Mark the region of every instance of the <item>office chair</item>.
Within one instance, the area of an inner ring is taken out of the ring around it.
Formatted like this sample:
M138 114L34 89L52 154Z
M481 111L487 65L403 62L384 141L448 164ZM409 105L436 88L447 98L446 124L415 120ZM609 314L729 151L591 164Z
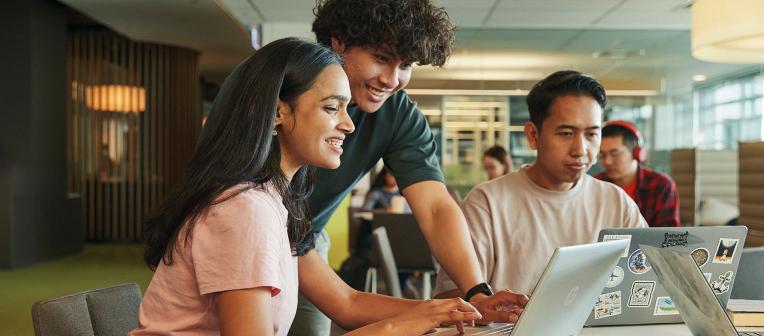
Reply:
M141 291L137 284L131 283L92 290L37 302L32 307L32 317L36 336L80 335L97 336L125 335L130 331L136 328L138 324L138 311L141 299Z

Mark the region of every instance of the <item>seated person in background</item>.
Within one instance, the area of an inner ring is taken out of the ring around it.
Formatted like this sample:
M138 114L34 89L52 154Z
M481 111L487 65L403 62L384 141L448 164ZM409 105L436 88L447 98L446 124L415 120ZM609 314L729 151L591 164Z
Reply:
M680 226L679 219L679 204L675 182L667 175L653 171L642 165L646 157L646 150L642 146L643 140L639 131L636 126L626 121L616 120L607 123L602 130L602 141L600 146L599 159L604 171L594 176L601 180L614 183L623 189L635 201L647 223L652 227L673 227Z
M502 146L496 145L491 147L484 152L482 160L483 168L489 180L491 180L510 173L512 169L512 163L508 153Z
M394 198L403 205L401 209L396 209L405 213L410 214L411 210L405 199L401 194L398 188L395 178L387 168L383 168L375 179L369 191L366 196L362 209L365 211L379 210L377 211L397 212L393 208ZM372 220L362 219L356 239L356 249L361 254L365 254L371 252L372 244ZM400 208L400 205L395 206Z
M597 180L585 173L594 164L599 150L602 111L606 104L605 90L597 81L574 71L558 71L535 85L526 98L531 120L525 125L525 133L531 148L537 150L537 159L532 165L494 180L481 183L470 192L462 204L483 274L494 288L506 288L519 293L531 293L555 248L595 242L600 229L614 227L647 227L634 202L617 186ZM439 272L435 292L439 297L453 297L462 295L445 273Z
M398 195L403 203L403 213L411 213L411 209L399 191L395 178L387 168L383 168L381 172L377 176L366 197L362 208L367 211L376 210L385 210L389 212L393 212L393 198Z

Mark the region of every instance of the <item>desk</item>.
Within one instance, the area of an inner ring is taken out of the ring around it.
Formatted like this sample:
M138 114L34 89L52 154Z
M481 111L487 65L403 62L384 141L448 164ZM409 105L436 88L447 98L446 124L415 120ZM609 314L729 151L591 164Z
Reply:
M646 335L665 336L693 336L688 328L683 324L660 324L658 325L624 326L612 327L588 327L583 329L580 335L583 336L642 336ZM438 328L437 332L429 335L446 336L459 335L455 329L443 328ZM749 327L740 327L737 331L755 331L764 332L764 327L759 327L755 328ZM466 330L475 331L479 331L485 328L465 328Z

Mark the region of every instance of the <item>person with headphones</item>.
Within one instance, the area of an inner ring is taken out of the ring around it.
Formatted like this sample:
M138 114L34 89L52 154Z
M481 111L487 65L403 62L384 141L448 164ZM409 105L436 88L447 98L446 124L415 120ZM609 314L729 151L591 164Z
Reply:
M679 205L675 182L669 176L652 170L643 165L646 160L647 152L643 145L643 139L637 127L632 123L621 120L615 120L607 123L602 130L600 150L598 157L604 171L594 176L598 179L616 184L623 189L635 201L648 224L652 227L671 227L680 226L679 219Z

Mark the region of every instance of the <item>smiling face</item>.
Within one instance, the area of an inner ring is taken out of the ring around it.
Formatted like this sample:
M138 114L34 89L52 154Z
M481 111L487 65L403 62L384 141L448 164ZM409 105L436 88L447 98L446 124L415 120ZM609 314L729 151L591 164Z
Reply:
M569 190L588 170L596 161L596 156L599 151L602 110L599 104L592 98L588 96L574 96L566 95L557 97L550 106L548 116L543 121L541 131L532 122L526 123L525 130L531 148L538 150L538 157L535 164L528 171L529 176L535 183L544 188L557 191Z
M281 153L281 168L287 176L291 176L300 166L305 164L322 168L334 169L340 165L340 157L343 151L342 146L346 134L353 132L354 126L348 114L346 108L350 98L350 92L347 76L340 65L329 65L317 76L311 88L298 97L292 109L286 102L279 101L276 121Z
M412 69L412 63L398 59L393 53L384 48L376 49L365 47L347 47L337 39L332 38L332 48L343 56L344 68L348 77L353 100L361 110L372 113L377 111L391 95L405 87L410 81Z

